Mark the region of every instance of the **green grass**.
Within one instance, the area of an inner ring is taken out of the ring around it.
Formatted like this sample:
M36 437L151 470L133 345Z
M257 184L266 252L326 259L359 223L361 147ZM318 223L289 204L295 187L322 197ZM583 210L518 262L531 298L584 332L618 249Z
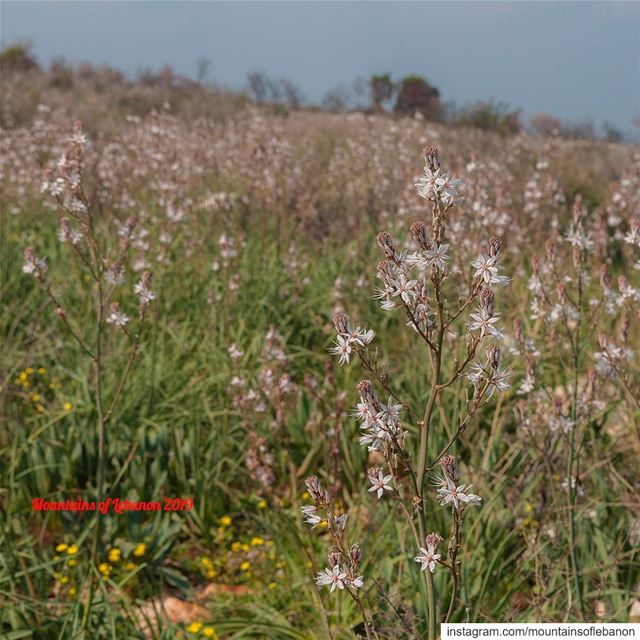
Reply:
M365 490L366 454L359 445L356 419L343 414L338 442L341 467L337 474L330 434L336 423L329 415L338 391L348 390L347 411L355 401L355 385L361 377L357 365L336 369L336 382L318 400L304 385L305 373L323 379L333 332L331 320L335 279L342 276L342 306L377 333L376 344L389 364L394 386L413 407L423 407L428 394L429 366L426 351L398 317L380 312L370 298L374 278L364 290L355 285L360 276L375 271L374 227L366 222L356 237L328 239L322 246L271 218L268 210L253 213L254 220L229 224L226 230L247 241L228 268L213 272L217 235L175 236L168 252L169 265L153 265L156 299L141 341L141 350L106 433L107 495L135 500L190 497L196 505L191 512L103 516L99 548L101 560L116 546L136 567L116 570L99 586L85 630L83 587L96 565L90 562L91 518L83 514L31 512L31 499L95 498L98 449L95 379L91 363L68 335L35 281L21 272L22 249L31 243L47 260L68 314L91 344L95 332L90 324L92 288L81 267L56 240L55 216L33 203L23 206L19 215L2 214L0 305L1 360L0 499L0 638L140 638L132 615L142 603L171 592L190 602L208 582L248 587L250 594L223 593L206 602L208 621L222 638L350 638L361 630L358 610L344 594L318 594L311 576L325 564L326 534L302 527L300 514L306 474L317 473L328 483L339 482L339 499L351 513L348 538L359 541L364 552L365 598L388 637L404 637L394 607L422 634L420 583L413 542L388 501L375 502ZM568 561L567 511L559 480L565 475L562 437L548 443L544 457L523 432L516 413L517 396L512 391L483 409L453 449L484 504L464 516L463 587L452 618L456 621L546 621L579 619ZM577 504L577 548L589 620L595 619L595 601L606 603L608 620L625 622L639 576L638 549L628 537L633 509L638 509L637 478L630 475L635 456L607 428L638 419L614 398L585 430L583 452L585 495ZM272 396L263 415L249 414L232 405L230 381L237 374L259 389L260 356L268 328L275 325L286 341L287 370L301 391L278 418ZM436 413L436 431L430 445L432 457L446 442L467 392L456 385L446 391ZM263 437L273 458L274 484L264 489L251 478L245 461L250 434ZM125 362L126 338L109 330L105 344L104 396L109 404ZM542 376L547 389L564 388L571 380L563 355L547 346ZM499 303L505 327L526 308L526 277L519 277ZM239 568L230 544L257 536L269 541L252 565L250 577ZM451 586L448 574L441 570L434 575L440 613L447 607ZM431 495L430 529L447 533L450 518ZM64 569L69 557L54 550L62 542L78 544L77 566ZM292 239L302 266L291 272L284 262ZM208 579L199 565L201 556L212 556L218 575ZM43 389L42 414L29 396L37 380ZM207 229L208 213L199 210L189 229ZM237 363L231 362L227 349L234 341L245 353ZM153 637L176 638L176 629L163 624ZM23 389L15 381L30 366L31 389ZM229 277L238 274L240 286L234 294L227 290ZM147 544L143 558L130 555L138 542ZM407 425L413 446L418 446L417 426ZM543 344L545 327L528 327ZM122 297L123 306L135 310L133 294ZM514 361L515 379L522 377L523 363ZM220 526L221 516L232 517L231 527ZM585 347L582 370L592 362ZM512 257L510 270L522 266Z

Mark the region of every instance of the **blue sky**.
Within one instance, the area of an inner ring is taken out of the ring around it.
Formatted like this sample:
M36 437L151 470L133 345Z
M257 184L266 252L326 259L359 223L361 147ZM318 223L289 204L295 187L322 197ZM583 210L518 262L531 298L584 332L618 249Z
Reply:
M398 2L162 2L158 1L118 2L34 2L3 0L0 4L0 34L3 45L28 40L41 63L58 56L73 62L107 63L131 74L141 69L170 65L179 73L195 76L199 57L211 60L210 78L217 83L243 89L247 73L255 69L294 81L310 101L320 101L329 89L376 72L391 72L396 78L412 73L423 75L440 90L444 100L462 104L479 99L495 98L524 109L525 113L548 112L572 121L591 116L598 125L605 120L630 133L632 119L640 113L640 2Z

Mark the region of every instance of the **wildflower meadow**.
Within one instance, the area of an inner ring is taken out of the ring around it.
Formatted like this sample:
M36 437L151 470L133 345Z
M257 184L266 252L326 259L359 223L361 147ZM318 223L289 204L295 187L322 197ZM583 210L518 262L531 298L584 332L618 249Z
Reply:
M152 89L140 83L118 93L104 73L74 75L71 88L50 78L4 75L0 159L0 639L144 639L437 639L443 622L628 622L640 619L640 148L631 144L449 126L420 117L276 107L218 92L188 98L189 88Z

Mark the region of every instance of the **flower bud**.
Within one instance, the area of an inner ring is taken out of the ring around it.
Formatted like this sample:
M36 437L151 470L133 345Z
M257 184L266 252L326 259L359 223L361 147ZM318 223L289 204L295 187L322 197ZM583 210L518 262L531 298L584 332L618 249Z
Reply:
M497 257L500 251L502 245L501 240L494 236L492 236L488 242L488 249L490 257Z
M500 356L500 348L492 344L487 348L486 353L490 365L494 370L498 367Z
M382 250L386 257L393 260L396 260L397 256L393 242L390 234L386 231L381 231L377 236L377 243Z
M426 536L425 541L427 549L429 549L433 552L435 552L441 543L443 539L438 533L432 532Z
M425 158L425 162L429 169L434 172L441 167L440 166L438 148L435 146L427 146L423 148L423 153Z
M414 239L421 249L426 250L431 249L431 241L427 234L425 224L421 221L416 221L410 225L410 231Z
M311 476L306 479L305 484L309 493L313 500L317 501L324 504L329 504L329 497L327 491L322 488L319 479L315 476Z
M606 265L602 264L600 267L600 284L603 289L607 290L611 288L612 284L612 278L607 269Z
M362 555L361 549L357 543L356 543L351 546L349 553L352 570L356 571L361 561Z
M490 316L493 316L494 311L495 307L494 303L495 295L492 289L488 288L484 288L480 295L480 305L485 312Z
M372 382L369 380L363 380L357 384L357 389L360 394L361 398L364 403L369 405L376 406L379 404Z
M441 458L440 463L441 467L446 478L450 480L455 484L457 484L460 478L460 474L455 457L450 455L445 455Z
M332 547L329 550L327 558L328 559L328 563L331 568L338 565L342 562L343 558L342 553L338 550L337 550Z
M349 333L349 320L347 315L341 312L339 312L334 315L333 320L336 331L340 335Z

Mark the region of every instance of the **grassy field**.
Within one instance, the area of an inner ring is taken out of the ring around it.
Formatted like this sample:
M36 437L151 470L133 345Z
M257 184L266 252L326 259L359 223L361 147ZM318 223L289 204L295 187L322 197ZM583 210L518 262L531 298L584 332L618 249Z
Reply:
M440 621L628 621L638 615L640 532L640 361L638 356L640 287L640 155L632 146L450 129L421 120L238 108L219 118L164 111L129 117L126 105L103 121L101 112L86 118L86 141L72 103L36 112L0 131L1 222L0 305L0 637L5 638L354 638L423 638ZM375 234L388 229L398 249L421 250L408 228L419 219L431 234L433 205L449 207L441 241L449 245L446 268L430 267L423 276L434 321L421 337L401 308L385 312L374 298L381 252ZM341 545L360 544L363 585L329 590L315 583L339 529L324 517L311 529L300 510L315 503L304 480L318 475L334 516L349 514ZM356 384L371 378L383 405L391 392L403 406L398 424L405 444L371 452L360 444ZM508 286L493 288L502 341L470 330L468 312L476 313L474 262L493 235L501 239L502 273L512 278ZM191 500L168 505L176 511L33 511L34 500ZM455 200L420 198L414 186L424 167L423 146L438 145L442 167L461 180ZM510 389L480 398L466 376L492 342L500 345L500 363L510 369ZM349 365L334 357L336 311L376 333L366 349L354 343ZM442 505L438 486L458 473L483 501L462 510ZM414 527L419 538L434 530L444 538L435 572L420 570ZM366 477L371 467L384 467L393 487L378 499ZM439 468L448 443L457 471ZM474 301L458 316L456 312L475 290ZM420 460L424 430L430 435ZM439 334L441 349L428 346Z

